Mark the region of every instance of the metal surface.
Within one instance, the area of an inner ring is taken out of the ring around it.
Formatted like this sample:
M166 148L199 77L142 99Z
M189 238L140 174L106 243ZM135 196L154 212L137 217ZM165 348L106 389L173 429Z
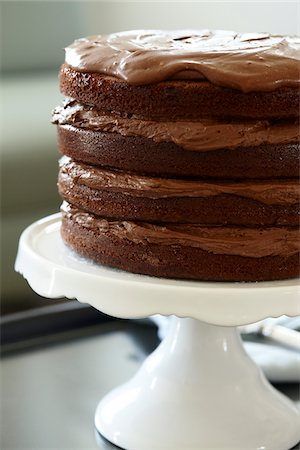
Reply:
M10 350L12 343L14 348L19 341L22 348L22 341L36 338L40 336L55 334L65 331L98 324L101 322L106 322L115 320L115 318L105 315L86 304L82 304L76 301L65 300L61 303L44 306L44 302L40 300L40 307L5 315L0 318L0 326L2 350L2 354Z
M157 344L156 329L151 327L137 325L126 321L108 323L83 329L42 337L10 346L1 362L2 384L1 450L53 450L80 449L84 450L117 448L97 436L94 429L94 413L99 400L110 390L133 376L146 356L150 353Z

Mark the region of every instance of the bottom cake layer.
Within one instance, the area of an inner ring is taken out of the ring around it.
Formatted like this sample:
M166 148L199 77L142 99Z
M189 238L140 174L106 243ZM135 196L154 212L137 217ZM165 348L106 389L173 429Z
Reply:
M188 279L207 281L262 281L293 278L299 276L299 254L300 250L299 229L295 227L274 227L258 228L210 226L181 224L157 225L139 222L119 221L110 221L74 207L64 202L62 209L62 223L61 234L65 243L78 253L99 263L131 272L161 277Z

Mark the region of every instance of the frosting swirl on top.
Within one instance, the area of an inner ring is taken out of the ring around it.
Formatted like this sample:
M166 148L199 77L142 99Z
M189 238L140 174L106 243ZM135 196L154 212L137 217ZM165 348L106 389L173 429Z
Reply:
M297 87L300 83L300 39L296 37L280 36L273 36L267 33L249 33L241 34L231 31L188 30L170 31L146 30L138 30L105 35L95 35L76 40L66 48L66 63L79 71L96 72L122 79L131 84L138 85L149 84L172 79L179 79L208 80L212 83L221 86L240 90L244 92L259 91L271 91L284 87Z

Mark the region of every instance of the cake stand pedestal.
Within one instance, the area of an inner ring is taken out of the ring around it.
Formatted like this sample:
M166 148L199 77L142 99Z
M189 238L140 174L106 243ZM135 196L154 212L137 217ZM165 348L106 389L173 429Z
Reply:
M300 415L293 403L270 385L260 370L244 351L236 326L253 322L272 316L300 314L300 286L297 280L251 283L221 283L185 281L156 278L133 274L97 265L77 255L64 246L59 234L60 216L55 214L28 227L21 236L15 269L26 278L33 289L42 296L55 298L64 296L88 303L107 314L122 318L146 317L153 314L175 315L167 337L145 361L133 379L109 393L99 404L95 416L95 427L106 439L127 450L190 450L210 449L267 450L288 450L300 440Z

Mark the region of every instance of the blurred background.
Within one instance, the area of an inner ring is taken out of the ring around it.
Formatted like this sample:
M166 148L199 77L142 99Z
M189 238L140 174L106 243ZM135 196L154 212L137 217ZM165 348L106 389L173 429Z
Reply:
M299 34L299 1L293 1L206 1L161 2L157 1L4 1L0 3L1 12L1 159L2 207L1 282L2 315L50 303L34 294L21 276L15 273L13 268L19 237L23 229L34 221L59 210L60 200L57 194L56 185L58 153L56 147L56 129L50 122L51 111L61 100L58 85L57 74L64 57L64 48L76 38L93 34L100 34L130 29L159 28L167 29L180 28L220 28L247 32L266 31L277 34Z

